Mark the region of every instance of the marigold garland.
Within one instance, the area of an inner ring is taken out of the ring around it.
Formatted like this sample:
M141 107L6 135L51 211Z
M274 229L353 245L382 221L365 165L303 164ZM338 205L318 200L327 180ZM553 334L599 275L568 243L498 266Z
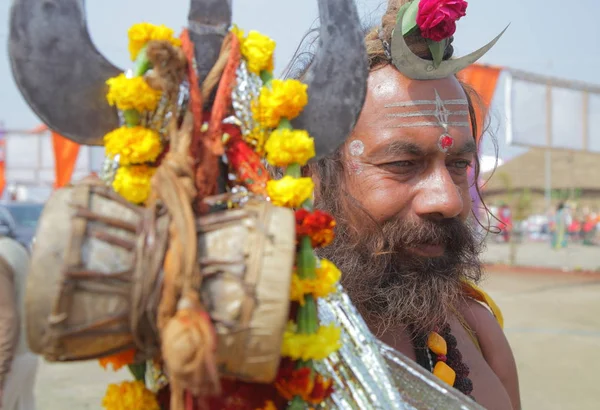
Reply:
M325 326L320 326L316 333L308 334L300 334L296 333L295 325L292 322L288 327L284 334L282 349L282 355L290 358L294 360L301 360L305 361L312 360L322 360L338 350L341 346L341 329L332 324Z
M315 155L315 146L313 138L310 137L307 131L301 130L280 129L272 132L265 145L266 159L272 165L282 167L288 166L289 164L296 163L303 166Z
M132 364L134 360L136 352L135 349L131 349L98 359L100 365L106 370L110 364L112 367L113 371L118 371L123 367Z
M276 45L275 41L268 37L256 31L250 31L246 37L244 31L242 31L236 27L232 30L237 36L240 42L240 50L248 65L248 70L255 74L260 75L262 71L273 72L273 56Z
M132 61L136 59L140 51L150 41L166 41L177 47L181 47L181 40L175 37L173 30L163 25L158 26L148 23L138 23L131 27L128 32L130 57Z
M123 73L115 77L108 79L106 82L109 88L106 97L109 105L114 106L123 111L130 110L135 110L139 112L148 111L154 111L157 107L162 95L161 91L151 88L143 77L133 77L129 78Z
M315 297L325 297L336 291L336 285L339 281L341 277L341 271L333 263L323 258L320 262L320 266L315 271L317 276L316 279L301 279L295 272L292 277L291 296L291 300L298 302L302 305L304 305L304 295L311 294Z
M257 120L266 128L276 128L283 118L290 120L298 116L308 102L307 85L297 80L292 79L284 80L273 79L268 85L262 87L258 100L252 106L253 116Z
M160 136L156 131L140 126L131 127L123 126L112 131L105 135L104 140L105 151L108 155L114 157L119 154L119 161L120 165L138 164L155 161L162 152L163 148Z
M155 396L151 391L147 389L143 382L139 381L126 381L119 384L110 384L107 389L105 396L102 402L103 407L107 410L161 410Z
M155 171L155 168L145 165L135 165L131 166L121 166L117 171L113 183L113 189L127 200L135 204L140 204L146 201L150 193L150 181Z
M290 176L285 176L278 180L271 180L267 182L267 192L273 203L278 206L295 208L301 206L303 202L311 197L314 189L314 184L311 178L294 178Z

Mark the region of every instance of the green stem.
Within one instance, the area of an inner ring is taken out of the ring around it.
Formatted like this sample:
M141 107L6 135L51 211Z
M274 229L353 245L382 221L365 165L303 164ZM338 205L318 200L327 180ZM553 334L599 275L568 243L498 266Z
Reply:
M296 361L296 369L307 368L311 369L312 372L314 372L314 361L311 359L307 361L301 360Z
M317 307L316 302L313 295L305 295L305 307L307 311L306 315L308 324L308 333L311 334L317 333L319 326Z
M311 212L314 210L314 206L313 202L311 198L306 199L301 205L301 207Z
M143 76L151 67L151 63L147 55L147 49L145 45L139 52L135 62L134 71L134 76L138 77L139 76Z
M124 111L123 114L125 121L126 126L128 127L132 127L136 126L140 124L140 116L139 112L133 109L129 109Z
M262 70L260 74L260 77L264 85L270 85L270 83L273 79L274 78L272 73L268 71L264 70Z
M299 396L295 396L289 404L287 408L289 410L306 410L307 408L307 403Z
M293 129L293 127L289 119L285 118L281 118L277 128L278 130L282 130L286 129L291 130Z
M316 303L312 295L305 295L305 303L298 308L297 316L296 318L298 334L313 334L317 332L319 327Z
M127 365L130 371L136 380L145 382L146 367L146 363L144 361L143 363Z
M302 236L300 240L300 244L298 253L297 258L297 272L301 280L302 279L316 279L316 275L315 271L316 267L316 258L312 246L311 238L308 236Z
M300 165L297 163L290 163L286 168L285 175L290 176L294 178L299 178L302 176L301 169Z

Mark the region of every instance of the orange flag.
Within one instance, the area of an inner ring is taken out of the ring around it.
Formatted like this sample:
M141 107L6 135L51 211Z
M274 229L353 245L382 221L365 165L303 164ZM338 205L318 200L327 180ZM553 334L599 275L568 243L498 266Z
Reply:
M478 126L478 131L480 135L476 136L478 140L481 136L481 132L483 127L485 116L486 116L494 94L499 76L502 70L500 67L488 66L473 64L460 72L459 75L460 80L469 85L476 91L481 98L481 102L485 105L479 108L476 104L476 119Z
M52 139L55 158L55 182L54 187L59 188L65 186L70 182L75 166L79 151L79 144L68 139L55 132L52 132Z

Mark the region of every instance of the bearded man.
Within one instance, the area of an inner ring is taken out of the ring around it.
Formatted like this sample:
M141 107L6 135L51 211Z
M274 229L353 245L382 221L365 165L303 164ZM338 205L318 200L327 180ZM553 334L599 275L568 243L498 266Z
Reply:
M417 29L409 30L402 43L393 33L404 14L400 8L412 6L407 0L390 0L381 26L368 33L366 39L370 68L366 100L360 117L352 133L335 153L309 166L307 171L315 181L315 205L332 214L337 221L336 238L332 245L321 250L320 256L331 260L343 271L343 286L373 333L383 342L445 379L445 367L453 368L452 385L488 409L520 409L520 401L516 366L511 349L495 315L501 316L489 298L473 284L481 279L480 240L475 236L469 170L473 166L477 178L479 167L474 103L476 95L457 80L455 73L431 80L427 73L421 74L395 54L406 53L403 44L418 58L430 61L428 71L435 71L430 45L434 40L444 45L440 69L448 67L448 60L453 56L452 37L457 19L465 15L466 2L459 0L421 0L418 6ZM445 348L437 352L436 341L441 339ZM477 301L473 295L490 305L492 309Z

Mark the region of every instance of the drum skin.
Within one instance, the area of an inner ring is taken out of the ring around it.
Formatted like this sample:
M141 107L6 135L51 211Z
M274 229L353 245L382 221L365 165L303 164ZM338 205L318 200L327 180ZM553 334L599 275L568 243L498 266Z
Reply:
M64 188L54 192L44 208L38 224L27 283L26 314L28 340L31 350L51 361L85 360L102 356L133 347L127 319L130 307L129 292L130 284L112 279L101 281L96 280L78 284L77 288L69 290L71 296L64 298L62 307L57 306L59 293L73 281L65 280L65 271L69 268L66 260L71 252L80 250L82 269L108 274L133 270L134 253L91 236L90 231L96 229L101 230L122 239L136 243L136 234L89 220L82 238L74 238L74 218L76 210L70 204L89 200L89 208L104 215L117 216L122 220L137 224L140 218L139 214L113 200L92 194L88 198L74 198L74 188ZM124 314L124 320L108 323L95 329L67 339L56 338L60 332L67 329L75 330ZM65 315L52 315L56 307Z
M295 258L295 216L290 209L276 207L265 201L250 201L240 210L230 211L246 213L244 219L219 222L218 214L205 219L200 218L199 255L201 270L205 276L201 290L202 301L209 311L215 325L218 337L217 359L222 376L247 381L269 383L275 379L280 359L282 338L288 319L291 275ZM213 222L202 222L208 219Z

